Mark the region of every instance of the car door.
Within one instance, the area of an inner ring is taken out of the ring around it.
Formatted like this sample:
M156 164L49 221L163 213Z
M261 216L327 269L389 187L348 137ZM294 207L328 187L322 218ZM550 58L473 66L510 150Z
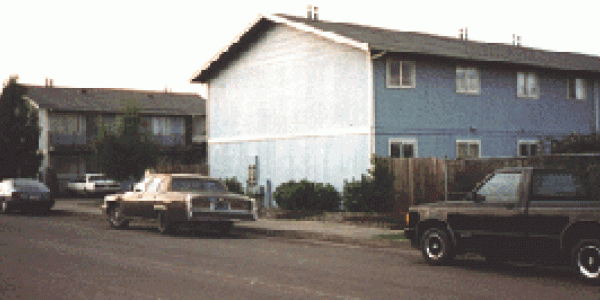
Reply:
M470 246L479 247L491 247L511 251L520 247L525 236L524 219L525 210L523 189L525 176L524 172L517 171L513 172L497 172L476 191L476 199L453 212L448 212L448 222L457 237Z
M128 194L123 202L123 212L126 216L139 217L152 217L154 210L154 203L158 189L160 189L162 182L162 177L151 177L144 181L144 185L137 185L138 189L142 187L144 189Z

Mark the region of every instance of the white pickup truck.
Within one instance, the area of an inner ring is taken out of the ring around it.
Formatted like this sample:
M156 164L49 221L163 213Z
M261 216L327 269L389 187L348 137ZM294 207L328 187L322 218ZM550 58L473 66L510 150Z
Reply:
M80 181L69 182L67 185L69 191L79 194L87 195L90 194L105 194L116 193L121 191L121 186L116 182L112 180L107 178L102 174L86 174L84 179Z

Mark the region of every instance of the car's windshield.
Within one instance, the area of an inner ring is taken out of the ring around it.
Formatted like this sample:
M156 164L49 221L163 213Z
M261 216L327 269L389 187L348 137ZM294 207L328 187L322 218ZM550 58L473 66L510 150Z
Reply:
M41 183L37 182L16 182L14 186L16 191L23 192L49 192L49 190L46 186Z
M171 185L171 190L181 192L207 192L212 191L221 192L225 192L226 188L218 181L213 179L191 178L173 178Z
M96 176L91 176L89 177L89 181L106 181L107 179L107 178L103 176L98 175Z

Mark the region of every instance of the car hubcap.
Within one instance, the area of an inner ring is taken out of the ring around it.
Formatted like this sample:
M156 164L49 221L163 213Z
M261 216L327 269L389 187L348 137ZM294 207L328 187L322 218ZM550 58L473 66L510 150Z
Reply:
M438 259L443 256L444 250L444 245L441 239L438 234L432 234L426 239L425 243L426 242L425 248L427 252L428 257L432 258L433 259Z
M600 275L600 250L595 246L591 246L580 247L577 259L577 265L580 273L587 278L598 278Z

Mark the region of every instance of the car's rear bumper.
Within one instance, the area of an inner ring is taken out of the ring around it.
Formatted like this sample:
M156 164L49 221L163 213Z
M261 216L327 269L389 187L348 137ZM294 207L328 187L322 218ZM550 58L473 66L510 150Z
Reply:
M188 221L192 222L197 221L197 222L216 221L242 221L240 220L249 221L255 221L258 219L256 214L247 212L217 212L213 211L211 212L193 212L191 216L188 217Z

